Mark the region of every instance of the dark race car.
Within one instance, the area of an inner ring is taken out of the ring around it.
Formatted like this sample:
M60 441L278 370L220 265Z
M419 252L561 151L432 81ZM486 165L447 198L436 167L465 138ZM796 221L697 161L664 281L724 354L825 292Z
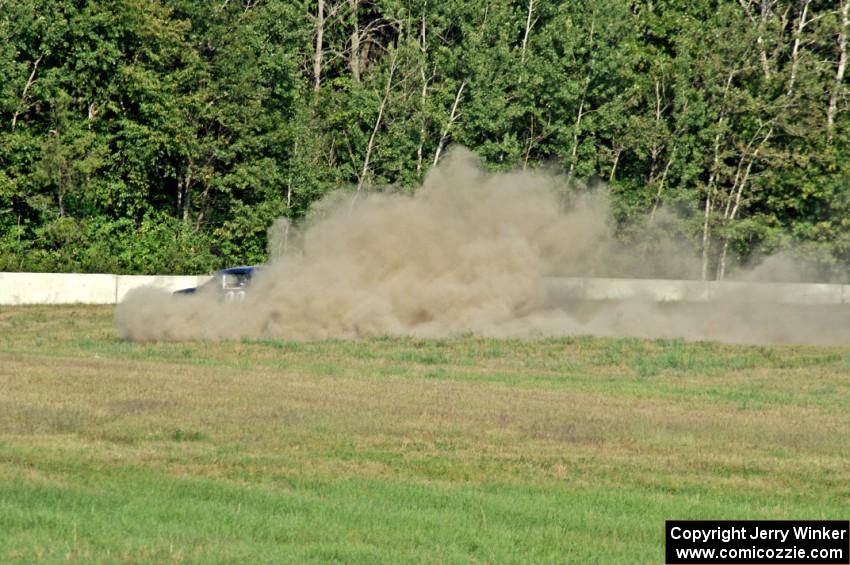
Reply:
M179 290L174 292L175 295L184 295L211 292L220 293L221 297L227 302L241 302L245 297L245 293L250 284L253 275L259 271L259 267L253 266L239 266L218 271L214 273L211 279L199 287L188 288Z

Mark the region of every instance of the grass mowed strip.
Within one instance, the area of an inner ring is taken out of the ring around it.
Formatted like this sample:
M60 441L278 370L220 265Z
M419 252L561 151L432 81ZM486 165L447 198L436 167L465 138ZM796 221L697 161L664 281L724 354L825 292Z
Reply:
M5 307L0 316L0 561L157 562L591 562L663 562L664 519L847 519L850 496L850 348L721 346L716 344L584 337L530 340L382 338L362 341L285 342L258 340L148 344L122 343L113 329L112 307Z

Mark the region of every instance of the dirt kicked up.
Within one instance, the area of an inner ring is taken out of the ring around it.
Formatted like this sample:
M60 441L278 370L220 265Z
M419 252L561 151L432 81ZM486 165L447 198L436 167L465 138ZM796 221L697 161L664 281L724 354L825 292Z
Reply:
M256 277L243 303L225 304L214 292L177 297L156 289L141 289L132 293L117 307L116 320L121 338L139 341L156 341L252 337L307 340L330 338L350 339L384 335L442 337L467 333L486 336L523 337L589 334L608 336L672 337L750 343L837 343L850 339L850 314L830 308L810 309L758 302L751 293L741 292L701 305L659 305L649 300L624 303L551 303L546 294L546 279L561 276L623 276L691 279L700 268L691 250L680 247L675 236L657 238L651 254L642 246L625 247L614 238L605 191L575 193L564 190L562 177L542 172L487 173L471 153L458 147L432 172L414 194L381 193L333 195L318 205L311 220L302 227L291 252L274 260ZM733 273L737 278L762 279L779 265L788 272L789 266L774 258L758 269Z

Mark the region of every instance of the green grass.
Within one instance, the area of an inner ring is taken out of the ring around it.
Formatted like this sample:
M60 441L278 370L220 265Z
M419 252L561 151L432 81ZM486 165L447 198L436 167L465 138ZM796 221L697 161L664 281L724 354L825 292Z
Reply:
M89 562L590 563L663 562L663 528L665 519L847 519L850 506L850 348L735 346L667 340L569 338L529 340L380 338L364 341L285 342L272 340L139 344L117 340L110 307L6 307L0 315L0 561Z

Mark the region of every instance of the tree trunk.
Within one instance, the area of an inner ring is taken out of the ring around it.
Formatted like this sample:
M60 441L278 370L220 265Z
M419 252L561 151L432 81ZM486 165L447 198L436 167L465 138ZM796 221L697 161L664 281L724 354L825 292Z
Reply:
M527 137L523 154L523 170L527 170L528 163L532 149L536 140L535 133L535 118L533 113L530 118L530 124L528 137Z
M591 78L587 75L582 92L576 120L574 125L573 142L570 157L570 163L568 171L568 176L570 179L574 176L577 154L577 150L579 139L579 131L584 111L584 105ZM594 49L593 45L595 29L595 24L596 10L594 9L589 35L588 45L590 49L590 60L588 63L588 70L592 67Z
M707 278L710 246L710 216L712 209L712 201L718 166L719 166L719 148L721 132L718 132L715 137L714 146L714 156L712 166L707 185L704 212L704 216L702 240L702 255L701 280L706 282ZM721 129L725 116L721 116L718 123L718 129Z
M207 207L209 194L213 184L207 180L203 191L198 201L199 203L199 209L194 227L194 232L198 233L204 221Z
M524 63L529 35L531 29L536 21L537 20L532 21L534 10L534 0L528 0L528 6L527 17L524 34L521 47L521 62Z
M615 156L612 165L608 180L609 184L613 182L615 178L616 169L623 149L622 148L618 148L615 153Z
M95 102L89 103L87 117L89 130L92 126L92 123L100 110L97 106Z
M718 132L715 137L714 144L714 153L712 165L707 185L703 227L702 246L702 257L701 280L707 280L710 243L710 216L712 209L712 199L720 160L719 151L720 140L722 135L726 112L725 103L732 81L736 73L732 70L730 71L725 84L721 100L721 112L717 124L717 128Z
M190 202L192 175L191 171L192 167L191 162L188 167L182 183L179 189L178 196L178 208L183 221L187 224L190 220Z
M739 3L743 8L746 14L756 27L757 33L757 43L762 70L766 79L770 79L771 73L764 38L764 34L767 21L771 13L771 7L777 0L739 0ZM759 15L754 14L752 8L754 1L756 2L759 8Z
M771 1L767 0L761 0L760 5L760 14L757 43L760 50L760 58L764 74L766 79L770 79L771 75L771 71L764 40L764 36L766 25L771 13L771 5L775 0Z
M358 17L358 9L360 0L348 0L352 20L353 28L350 38L350 47L349 64L353 80L360 83L361 77L362 66L361 55L361 38Z
M14 113L10 128L14 131L17 121L22 109L26 104L27 94L35 79L37 69L44 55L39 55L39 56L34 63L32 71L24 87L18 107Z
M808 23L806 20L808 10L811 0L803 0L802 9L799 21L794 34L794 42L791 57L791 67L787 95L790 96L793 94L799 63L799 52L803 30Z
M675 148L674 148L668 160L661 177L651 213L649 222L653 225L657 211L660 206L661 199L667 175L672 164L675 158Z
M839 60L827 114L827 136L828 142L832 141L834 122L838 106L838 101L842 94L842 85L847 63L847 33L850 26L850 0L844 0L840 7L841 21L841 25L838 39L839 53Z
M579 131L583 115L584 105L584 94L583 92L579 106L576 120L574 125L573 142L570 157L570 163L567 176L572 177L574 174L577 155L577 151Z
M424 153L424 145L427 133L426 130L427 125L426 116L426 103L429 83L436 73L436 65L434 68L430 78L426 76L427 49L426 32L426 20L425 15L427 8L427 0L423 4L423 10L421 18L420 41L419 46L422 58L420 66L420 75L422 84L420 96L420 113L421 113L419 142L417 150L417 175L421 175L423 165Z
M438 164L441 153L450 131L450 129L458 117L457 111L462 94L465 87L466 81L464 80L461 84L457 92L450 114L449 119L443 131L436 150L433 164L434 168Z
M763 126L760 126L741 153L732 186L730 188L727 197L723 217L724 221L729 218L731 209L736 193L740 194L741 186L745 183L752 165L752 161L772 133L772 126L766 137L768 138L763 139L754 152L750 154L751 149L762 132ZM746 167L743 165L750 159Z
M711 190L709 186L706 196L704 212L704 218L702 240L702 254L701 277L701 281L706 281L707 277L709 257L710 237L710 225L709 221L711 212Z
M724 212L724 220L729 221L734 220L740 207L743 191L745 186L749 179L752 167L761 150L770 138L774 129L771 127L758 146L754 151L743 174L738 182L737 190L735 194L734 205L729 213ZM723 280L725 276L727 260L727 253L729 245L729 238L726 236L718 264L717 280Z
M659 144L655 139L649 151L651 160L649 175L646 183L650 185L657 181L657 176L658 158L663 148L663 143ZM662 112L661 101L661 87L660 82L656 77L655 82L655 110L654 114L656 131L660 130Z
M314 107L318 101L318 94L321 88L321 82L322 66L324 51L323 40L325 20L325 4L324 0L317 0L316 34L315 41L315 48L313 60L313 77Z
M367 177L371 155L378 130L379 130L384 112L388 103L395 71L397 67L397 61L398 51L394 51L390 71L385 88L384 94L379 107L379 111L371 134L368 142L363 165L357 187L357 194L361 191Z
M420 137L417 152L417 175L421 174L424 156L424 144L427 133L426 130L426 102L429 83L430 79L426 77L424 66L421 69L421 73L422 85L420 97L420 110L421 114L420 129Z

